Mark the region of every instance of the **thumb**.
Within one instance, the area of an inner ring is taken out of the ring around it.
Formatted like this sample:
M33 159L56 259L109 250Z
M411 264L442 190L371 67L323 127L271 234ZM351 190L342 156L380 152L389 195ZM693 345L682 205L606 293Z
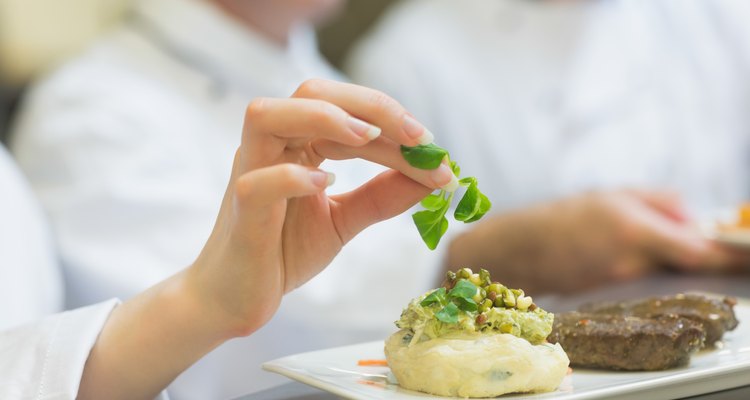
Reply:
M317 194L324 190L334 182L335 178L333 174L317 169L289 163L275 165L254 170L243 174L236 180L234 188L236 204L245 210L254 211L271 205L280 200Z
M430 193L431 189L415 181L396 170L389 170L380 174L362 186L350 192L331 197L340 204L339 212L334 215L336 225L344 243L348 242L357 234L372 224L391 218L406 211Z

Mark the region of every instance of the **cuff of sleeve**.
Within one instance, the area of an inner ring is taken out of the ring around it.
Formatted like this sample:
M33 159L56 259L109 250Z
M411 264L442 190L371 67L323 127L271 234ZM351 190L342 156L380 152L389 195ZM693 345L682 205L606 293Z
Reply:
M39 399L49 399L76 398L85 364L92 349L111 312L120 303L116 298L108 301L94 305L62 313L51 317L51 321L44 320L41 324L49 324L50 330L48 336L42 339L48 341L43 354L37 354L43 359L40 359Z
M0 398L36 399L41 400L74 400L77 396L84 367L90 353L111 312L120 302L115 299L98 304L49 316L37 322L0 333L0 382ZM166 391L157 396L157 400L169 400Z
M76 399L85 364L89 354L110 313L120 303L114 299L103 303L62 313L51 315L37 322L0 333L0 376L0 398L9 398L51 400Z

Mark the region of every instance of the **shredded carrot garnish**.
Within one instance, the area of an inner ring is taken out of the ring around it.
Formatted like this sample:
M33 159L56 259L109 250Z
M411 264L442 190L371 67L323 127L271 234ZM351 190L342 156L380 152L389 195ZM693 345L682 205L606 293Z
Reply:
M573 373L573 369L569 367L568 368L567 375L569 375Z
M365 359L363 360L359 360L357 364L359 366L388 366L387 360L377 359Z
M357 383L366 385L373 386L380 388L385 389L387 385L386 384L385 382L379 382L367 380L358 380Z

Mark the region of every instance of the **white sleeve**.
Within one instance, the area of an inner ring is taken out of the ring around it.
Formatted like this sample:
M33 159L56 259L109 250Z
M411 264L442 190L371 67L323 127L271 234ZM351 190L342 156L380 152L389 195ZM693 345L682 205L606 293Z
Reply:
M0 144L0 194L2 207L0 207L0 253L2 259L0 269L0 331L37 320L43 316L63 310L63 282L49 230L40 207L30 188L4 148Z
M63 400L76 398L85 363L92 348L110 313L119 302L113 299L103 303L49 316L37 322L0 333L0 398L7 399ZM157 399L168 399L164 392Z
M161 118L152 114L171 109L161 103L153 103L160 98L139 87L122 91L120 96L106 96L80 84L80 71L72 77L64 76L41 86L31 94L23 111L19 114L13 137L13 152L45 209L52 224L66 275L67 306L77 307L102 301L110 297L128 298L179 270L193 261L209 235L218 211L230 167L217 162L222 178L214 178L212 162L199 148L204 145L190 137L178 141L162 132L188 132L174 111L165 111ZM143 94L149 101L141 101L140 107L132 97ZM74 83L82 90L66 89ZM232 161L231 155L226 156L227 163ZM113 89L103 93L116 93Z

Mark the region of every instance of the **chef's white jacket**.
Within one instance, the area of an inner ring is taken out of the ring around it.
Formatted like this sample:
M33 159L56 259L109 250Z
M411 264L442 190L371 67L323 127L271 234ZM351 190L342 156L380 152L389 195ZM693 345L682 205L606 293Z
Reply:
M45 315L63 310L63 287L61 274L50 231L40 206L24 177L2 145L0 143L0 330L31 322Z
M200 0L151 0L140 2L124 25L35 87L22 110L14 133L13 150L51 219L66 271L68 307L73 307L115 297L125 299L191 263L209 235L225 189L234 152L239 143L245 107L252 98L260 96L288 97L307 77L339 78L317 52L314 35L304 27L293 35L289 48L279 48ZM276 385L285 379L260 370L260 363L283 355L368 340L382 339L396 329L393 324L408 300L428 290L438 280L439 252L427 251L408 214L370 228L349 243L328 268L308 284L286 297L276 317L265 327L248 338L227 343L183 375L169 388L172 399L228 398ZM359 161L323 165L338 176L330 193L353 188L380 170Z
M0 191L2 198L0 205L0 312L0 398L11 400L72 400L76 398L85 362L110 312L117 304L116 299L76 310L47 316L62 309L62 282L59 268L48 230L40 208L19 170L15 166L4 148L0 144ZM164 393L159 399L167 399Z
M394 7L350 57L346 70L354 81L390 92L434 131L438 142L446 146L466 171L478 177L481 189L491 197L496 212L589 190L634 187L676 190L682 194L689 208L697 213L734 205L750 196L750 3L743 0L692 1L664 0L530 1L523 0L407 0Z
M112 308L117 304L115 300L50 316L39 321L0 332L0 398L17 400L34 399L54 400L75 399L77 394L85 362Z

